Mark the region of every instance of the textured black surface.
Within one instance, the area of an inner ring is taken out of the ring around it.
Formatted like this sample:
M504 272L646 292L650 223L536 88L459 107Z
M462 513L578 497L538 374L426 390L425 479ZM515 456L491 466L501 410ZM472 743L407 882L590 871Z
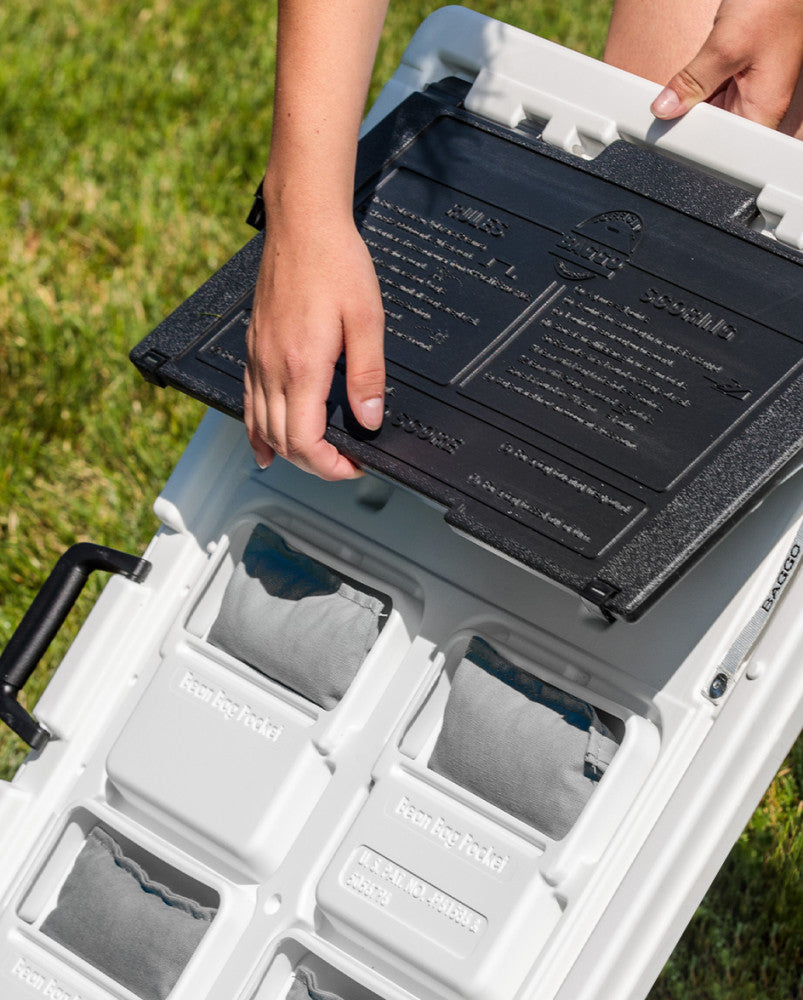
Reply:
M332 386L328 438L349 455L445 505L448 522L586 596L607 615L635 619L772 484L800 451L803 435L803 257L750 229L755 207L745 192L653 152L619 141L591 162L554 150L534 135L487 124L459 108L454 86L413 96L360 143L355 215L375 261L386 308L387 410L382 430L371 435L355 424L346 404L344 372L339 367ZM241 418L244 341L261 246L258 235L131 353L146 378L178 388Z

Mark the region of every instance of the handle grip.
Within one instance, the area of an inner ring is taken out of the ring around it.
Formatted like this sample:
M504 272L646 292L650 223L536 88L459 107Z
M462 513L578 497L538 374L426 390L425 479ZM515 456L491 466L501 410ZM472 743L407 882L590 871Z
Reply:
M143 558L93 543L77 543L62 554L31 604L0 657L0 719L34 750L43 749L51 735L29 715L18 702L18 695L57 633L84 587L92 571L98 570L118 573L135 582L144 582L152 564Z

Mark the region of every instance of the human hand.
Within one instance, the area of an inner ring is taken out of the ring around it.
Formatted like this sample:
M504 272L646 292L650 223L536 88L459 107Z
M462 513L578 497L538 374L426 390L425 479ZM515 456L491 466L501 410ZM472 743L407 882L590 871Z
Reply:
M770 127L794 133L799 126L798 113L788 114L794 97L796 105L803 94L803 86L798 86L803 70L803 0L723 0L718 9L712 31L693 59L671 79L651 107L652 114L661 119L675 119L703 100Z
M259 465L266 468L277 454L321 478L333 481L360 476L360 468L324 439L327 401L337 360L345 349L347 393L355 418L370 431L378 429L383 419L385 378L383 348L384 315L379 287L370 255L351 218L315 218L284 219L270 217L247 338L248 360L245 375L244 415L250 442Z

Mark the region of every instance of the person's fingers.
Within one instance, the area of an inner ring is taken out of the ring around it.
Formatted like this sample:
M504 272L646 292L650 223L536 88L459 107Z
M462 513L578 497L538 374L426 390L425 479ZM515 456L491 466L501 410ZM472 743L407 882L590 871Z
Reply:
M780 54L769 72L762 68L754 67L732 79L709 99L709 103L735 114L773 129L784 128L787 132L786 120L789 116L798 77L797 63L793 60L786 60Z
M349 404L357 420L368 430L378 430L384 417L385 393L384 330L385 319L380 292L377 284L375 293L362 299L344 315L344 341L346 353L346 381Z
M305 471L327 481L336 481L359 478L364 474L360 467L339 451L322 436L305 437L292 437L288 459Z
M267 433L267 412L264 394L261 390L261 386L255 387L249 366L245 369L244 384L244 416L248 437L256 460L259 466L264 469L271 464L275 456L275 452L268 442Z
M795 92L783 120L780 126L780 130L786 134L793 136L799 139L803 139L803 70L798 79Z
M324 355L310 357L294 352L287 352L280 373L274 372L273 377L281 376L280 382L267 391L267 425L270 429L272 447L276 453L305 471L331 481L359 477L363 471L324 438L326 427L326 405L333 375L334 361Z
M331 370L328 377L300 388L297 384L285 398L286 411L285 416L286 435L283 456L304 470L330 481L357 477L362 474L361 470L324 438L326 427L326 403L331 377Z
M651 105L651 111L658 119L673 119L686 113L697 104L710 98L732 77L743 70L749 64L749 57L743 49L744 39L733 38L728 22L717 21L703 46L690 62L671 79Z
M711 31L702 47L687 65L673 77L651 105L651 112L660 119L673 119L684 114L700 102L707 101L716 106L773 129L783 125L785 131L794 131L794 125L788 122L803 64L803 0L771 1L749 5L732 0L723 0Z
M264 468L277 454L309 472L331 481L363 475L360 467L326 440L327 404L336 362L345 350L348 396L356 418L368 429L379 429L384 413L384 365L383 348L384 314L380 290L369 251L350 219L337 238L328 238L317 246L304 240L300 251L289 237L284 254L267 242L262 259L251 324L247 336L248 359L246 369L244 404L246 424L256 459Z

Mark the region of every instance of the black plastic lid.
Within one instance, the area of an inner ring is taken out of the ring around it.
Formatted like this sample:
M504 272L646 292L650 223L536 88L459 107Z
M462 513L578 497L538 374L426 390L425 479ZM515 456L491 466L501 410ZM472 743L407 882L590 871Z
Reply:
M372 435L358 426L348 410L342 366L335 372L327 437L357 461L445 505L448 523L581 594L607 616L633 620L780 477L799 453L803 436L803 257L749 227L756 210L747 193L647 150L619 141L590 162L555 150L533 135L492 125L459 108L453 85L412 96L361 142L354 213L374 259L386 308L387 410L382 430ZM132 359L150 380L175 386L217 408L241 418L246 329L262 244L257 236L132 352Z

